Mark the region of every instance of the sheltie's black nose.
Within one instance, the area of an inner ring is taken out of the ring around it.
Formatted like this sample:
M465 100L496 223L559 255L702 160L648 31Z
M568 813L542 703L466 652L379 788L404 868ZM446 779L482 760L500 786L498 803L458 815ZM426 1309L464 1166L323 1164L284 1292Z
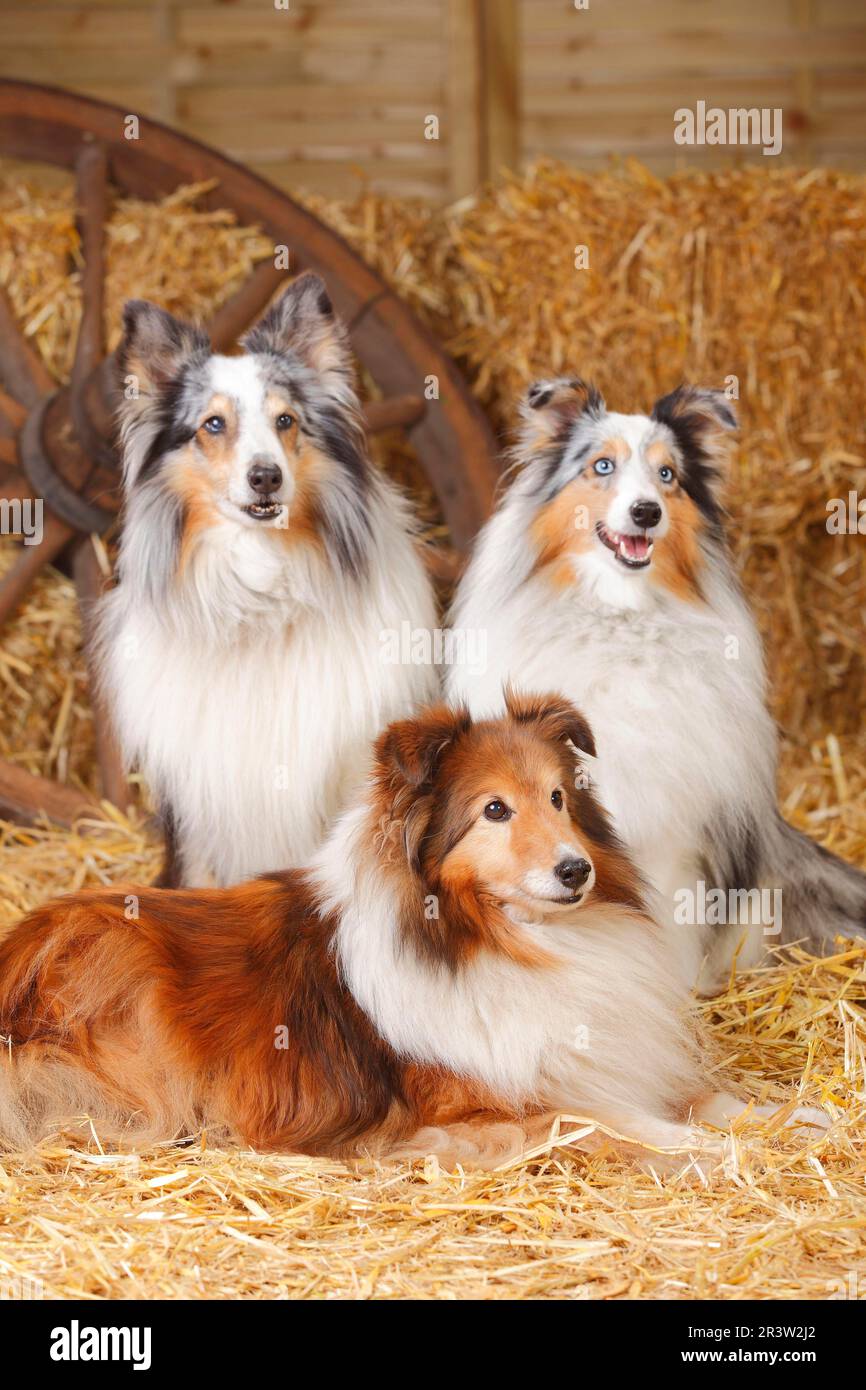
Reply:
M554 870L556 877L567 887L575 889L585 883L591 872L593 866L585 859L567 859L560 862Z
M282 484L282 473L279 466L270 462L256 462L249 470L247 478L252 490L261 495L266 495L277 491Z
M644 529L648 529L658 524L661 518L662 513L660 505L656 502L651 500L637 500L630 506L630 514L635 524Z

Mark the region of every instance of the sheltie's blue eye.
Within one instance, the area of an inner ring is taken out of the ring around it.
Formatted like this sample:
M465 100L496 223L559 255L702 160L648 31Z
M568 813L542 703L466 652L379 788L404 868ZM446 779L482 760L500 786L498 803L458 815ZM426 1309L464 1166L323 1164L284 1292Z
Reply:
M674 478L674 474L672 468L664 464L659 470L659 476L662 482L667 483L672 482Z
M213 435L221 433L225 428L225 421L223 417L215 415L205 420L204 427L207 432Z
M285 431L291 428L294 423L294 418L291 414L285 413L281 413L276 420L276 427L278 431Z
M609 475L614 471L615 467L613 460L606 458L601 458L596 460L593 466L595 473L601 476Z

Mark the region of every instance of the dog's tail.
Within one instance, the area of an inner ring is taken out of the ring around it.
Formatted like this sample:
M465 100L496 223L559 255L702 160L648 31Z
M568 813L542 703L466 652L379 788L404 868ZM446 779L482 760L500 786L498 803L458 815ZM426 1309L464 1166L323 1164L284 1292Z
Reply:
M802 940L822 954L831 953L836 937L866 938L866 874L841 859L777 816L768 830L764 847L765 878L780 888L783 919L781 938L785 943Z
M91 1076L56 1049L30 1042L14 1048L7 1039L0 1039L0 1152L24 1151L40 1140L62 1129L88 1129L91 1116L106 1118L104 1097Z
M103 1132L114 1133L123 1123L110 1094L91 1024L122 1016L135 1000L128 966L139 936L116 925L123 911L113 900L121 895L92 890L38 907L0 940L0 1151L25 1149L49 1134L65 1129L89 1128L91 1119L100 1119ZM129 1065L136 1059L131 1049Z
M60 978L57 971L63 949L55 925L69 914L54 903L37 909L5 937L0 945L0 1151L25 1149L70 1117L89 1113L97 1100L97 1086L60 1043L60 1032L54 1025L54 999Z

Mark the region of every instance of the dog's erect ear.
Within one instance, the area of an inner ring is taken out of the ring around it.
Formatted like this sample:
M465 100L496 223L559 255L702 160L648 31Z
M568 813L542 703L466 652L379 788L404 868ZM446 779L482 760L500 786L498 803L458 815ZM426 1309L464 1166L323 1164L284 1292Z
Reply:
M290 284L242 339L242 345L251 353L291 354L324 376L330 373L351 374L351 357L346 330L336 316L324 280L315 272L305 272Z
M677 426L687 422L693 431L712 433L737 429L737 418L732 403L722 390L711 388L701 388L685 384L681 385L655 403L652 413L652 418L667 424L676 431Z
M737 418L731 402L721 390L683 384L655 403L651 418L666 425L672 431L683 460L685 470L680 482L701 510L711 521L720 524L722 515L720 496L731 455L730 432L737 428Z
M134 381L125 381L124 404L134 406L136 400L153 395L178 378L181 369L192 357L209 353L210 345L207 335L201 328L178 319L153 303L141 300L130 300L125 304L123 314L123 335L118 348L118 360L124 379L132 377Z
M601 414L605 407L604 399L595 387L578 377L565 377L556 379L535 381L529 388L521 406L521 415L523 423L522 440L524 446L534 450L547 444L584 413Z
M460 707L454 708L441 704L429 708L414 718L392 722L380 737L377 747L378 761L390 775L396 772L401 780L416 789L429 785L434 777L439 758L461 733L466 732L472 725L467 709Z
M541 736L555 742L570 741L578 751L596 757L596 748L592 732L588 722L579 710L564 697L553 695L537 695L518 692L509 686L505 690L506 707L511 718L520 724L532 724Z

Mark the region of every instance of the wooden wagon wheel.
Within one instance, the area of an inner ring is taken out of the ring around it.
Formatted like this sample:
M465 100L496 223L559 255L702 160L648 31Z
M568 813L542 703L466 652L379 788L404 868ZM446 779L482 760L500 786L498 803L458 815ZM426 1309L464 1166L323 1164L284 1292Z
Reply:
M153 199L171 192L181 183L218 182L203 200L207 207L232 209L243 223L255 224L291 253L292 274L309 267L324 275L335 307L348 326L355 353L383 392L383 399L366 407L367 428L373 432L397 426L406 428L438 497L457 549L464 550L488 511L497 474L495 441L455 366L400 299L333 231L284 193L214 151L155 122L140 117L135 139L128 139L129 117L120 108L44 86L0 80L0 154L74 168L83 260L83 308L70 383L59 388L18 329L7 300L0 293L0 500L44 499L43 541L23 548L0 584L0 625L10 616L43 566L68 552L86 631L88 610L102 588L102 575L89 537L114 523L120 502L113 429L116 362L103 347L104 227L111 184L127 195ZM26 819L41 811L67 824L92 807L79 793L0 761L0 812ZM239 291L218 310L208 326L215 348L227 350L262 310L288 272L261 262ZM108 723L98 706L90 673L103 796L121 807L127 799L127 786ZM427 402L422 385L429 376L438 377L439 399Z

